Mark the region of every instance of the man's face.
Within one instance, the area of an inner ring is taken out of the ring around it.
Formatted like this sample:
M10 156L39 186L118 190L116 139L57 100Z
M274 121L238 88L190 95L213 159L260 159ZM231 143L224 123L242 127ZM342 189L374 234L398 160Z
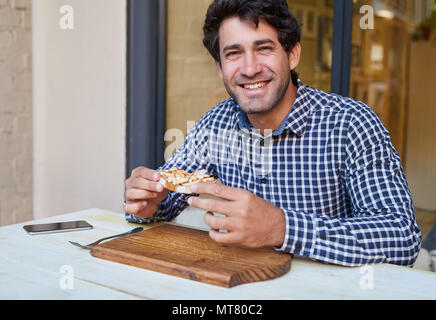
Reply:
M242 20L238 17L232 17L224 20L221 24L219 31L219 40L221 64L216 62L218 72L224 83L226 89L229 94L239 105L244 112L248 114L265 113L271 110L281 102L290 82L291 77L290 73L291 67L290 56L279 43L277 31L262 19L259 20L258 29L252 21Z

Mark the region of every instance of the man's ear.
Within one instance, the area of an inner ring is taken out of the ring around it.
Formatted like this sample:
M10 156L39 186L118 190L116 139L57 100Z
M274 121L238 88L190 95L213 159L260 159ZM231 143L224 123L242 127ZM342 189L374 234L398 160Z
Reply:
M301 52L301 46L299 42L293 47L289 55L289 60L290 70L295 70L298 65L300 60Z
M220 61L219 63L216 59L215 62L215 63L218 74L221 79L223 79L223 74L222 69L220 63Z

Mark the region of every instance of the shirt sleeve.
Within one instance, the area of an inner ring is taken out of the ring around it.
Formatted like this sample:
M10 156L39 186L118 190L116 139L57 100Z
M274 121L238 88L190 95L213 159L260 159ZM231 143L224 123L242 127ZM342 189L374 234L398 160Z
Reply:
M175 167L190 172L204 169L203 170L212 175L216 175L215 168L210 162L208 148L207 130L204 125L207 121L203 118L189 131L184 142L168 160L165 164L157 169L157 171L168 169ZM150 223L160 221L169 221L177 217L184 209L188 207L187 200L191 195L183 194L170 191L167 196L161 203L156 211L150 218L141 218L131 214L125 213L125 217L127 221L135 223Z
M367 107L363 112L352 117L346 139L343 181L350 203L350 212L344 217L333 217L329 215L320 215L315 212L309 213L283 209L286 221L286 232L283 246L275 249L330 263L348 266L357 266L376 263L388 263L413 267L421 246L421 234L417 224L411 196L399 156L391 142L389 134L377 116Z

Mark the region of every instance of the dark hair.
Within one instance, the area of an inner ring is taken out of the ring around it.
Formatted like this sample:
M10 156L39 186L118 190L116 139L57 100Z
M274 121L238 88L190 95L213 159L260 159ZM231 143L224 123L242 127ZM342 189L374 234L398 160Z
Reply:
M233 16L237 16L245 20L250 20L258 26L260 18L264 19L267 23L276 29L278 33L278 38L280 43L286 52L290 53L294 47L301 39L301 29L295 17L289 11L286 0L214 0L212 4L208 8L203 28L204 37L203 44L215 60L220 62L219 38L219 29L223 20ZM291 74L293 83L297 85L298 74L292 69Z

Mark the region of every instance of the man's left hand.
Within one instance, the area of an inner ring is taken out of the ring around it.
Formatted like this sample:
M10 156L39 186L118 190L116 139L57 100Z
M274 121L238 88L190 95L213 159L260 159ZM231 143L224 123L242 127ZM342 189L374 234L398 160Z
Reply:
M204 218L205 223L211 227L209 234L214 241L224 244L236 244L251 248L258 248L266 246L282 246L285 234L285 219L283 211L266 200L261 198L246 190L234 188L219 184L199 183L191 186L191 191L197 194L207 194L222 199L221 200L192 197L188 198L188 204L194 207L202 209L207 211ZM213 212L219 213L225 215L225 217L213 216ZM227 230L227 232L219 232L219 230Z

